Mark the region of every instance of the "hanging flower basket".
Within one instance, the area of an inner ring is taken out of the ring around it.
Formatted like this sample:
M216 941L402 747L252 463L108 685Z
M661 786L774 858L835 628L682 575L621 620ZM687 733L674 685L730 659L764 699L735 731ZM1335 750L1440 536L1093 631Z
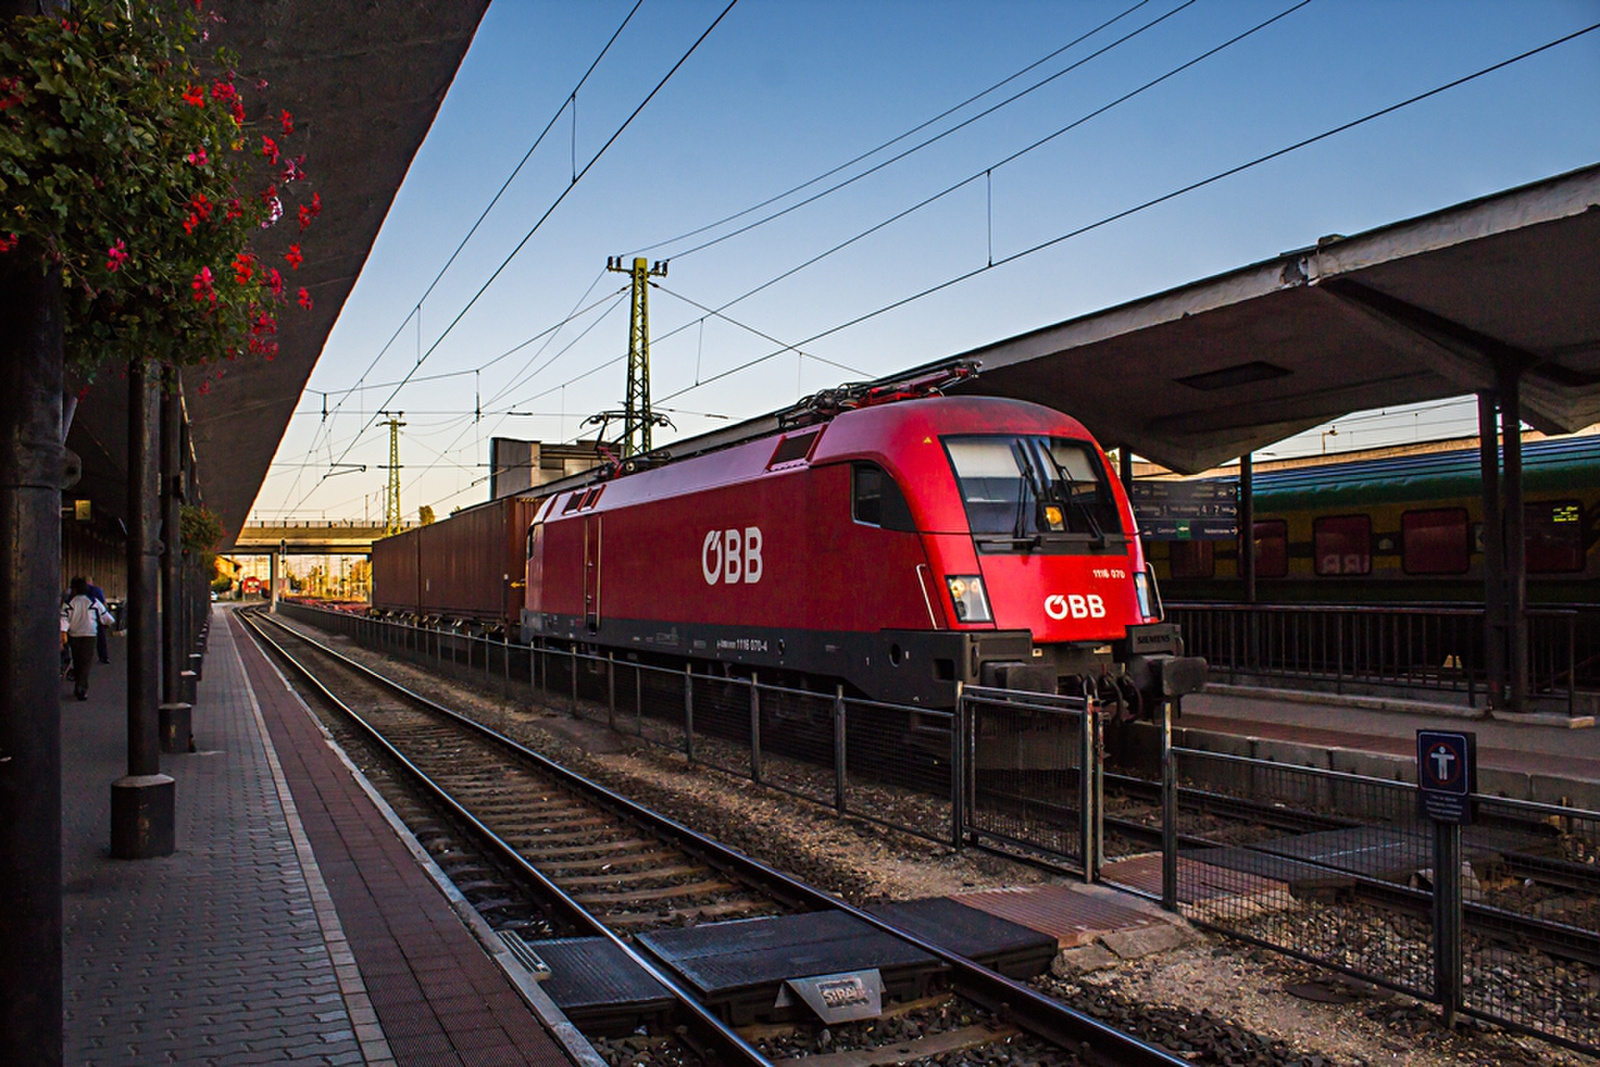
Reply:
M300 243L269 256L258 245L265 232L285 221L304 230L321 210L321 198L306 183L303 156L292 156L295 118L260 99L266 83L244 84L232 54L209 46L209 28L221 18L180 0L75 0L60 17L19 17L0 24L0 255L37 255L40 269L58 268L64 291L66 360L70 370L87 380L102 366L139 360L189 366L250 355L275 357L279 309L292 302L309 310L313 298L291 280L304 259Z

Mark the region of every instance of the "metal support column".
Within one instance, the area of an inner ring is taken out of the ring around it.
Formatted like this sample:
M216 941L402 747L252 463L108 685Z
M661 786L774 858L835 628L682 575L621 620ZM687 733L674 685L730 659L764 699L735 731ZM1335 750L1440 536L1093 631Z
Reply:
M25 238L18 248L0 258L0 552L4 552L0 585L0 902L0 1062L25 1067L60 1067L63 1055L63 958L61 760L58 657L61 538L63 327L60 272L39 270L43 252ZM18 4L0 5L4 15L17 14Z
M158 721L161 750L167 753L188 752L192 747L192 705L184 701L182 673L186 666L190 632L184 621L191 608L184 595L185 570L181 539L181 507L185 496L181 444L182 407L177 370L168 367L162 374L160 418L161 506L161 531L164 547L160 563L161 593L160 597L162 682Z
M1505 573L1504 530L1500 492L1500 473L1496 400L1493 392L1485 391L1478 394L1478 413L1480 448L1483 553L1484 557L1484 642L1489 708L1501 709L1505 706L1507 682L1507 634L1505 614Z
M128 367L128 491L127 604L125 608L128 636L127 726L128 774L112 784L111 853L114 858L139 859L171 855L175 846L175 781L159 770L160 649L157 606L160 541L156 536L159 501L159 393L154 370L137 360Z
M1505 615L1508 631L1507 709L1515 712L1526 711L1529 689L1529 642L1526 609L1526 556L1524 528L1519 372L1511 368L1501 372L1500 407L1504 479L1504 557L1506 578Z

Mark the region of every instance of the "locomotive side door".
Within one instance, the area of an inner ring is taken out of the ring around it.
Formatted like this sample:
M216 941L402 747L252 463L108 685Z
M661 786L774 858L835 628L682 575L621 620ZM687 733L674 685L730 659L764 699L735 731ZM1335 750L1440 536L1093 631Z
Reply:
M591 635L598 632L600 616L601 532L601 516L591 514L584 518L584 607L586 628Z

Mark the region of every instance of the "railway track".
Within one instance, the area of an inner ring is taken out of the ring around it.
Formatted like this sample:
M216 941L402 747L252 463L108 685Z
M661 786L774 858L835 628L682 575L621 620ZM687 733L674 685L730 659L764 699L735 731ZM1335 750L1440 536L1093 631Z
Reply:
M430 825L439 851L454 857L477 878L477 888L537 952L540 934L576 931L605 939L670 992L690 1048L711 1062L765 1064L815 1052L785 1027L736 1030L706 1006L661 961L641 950L653 934L732 919L834 911L893 937L939 961L950 992L890 1009L881 1026L851 1024L854 1042L880 1045L877 1059L866 1047L851 1052L850 1063L860 1066L943 1057L939 1062L1074 1064L1174 1065L1184 1062L1003 976L826 895L596 785L456 712L405 689L281 623L259 616L245 620L271 653L303 678L316 698L360 731L432 810L444 813L450 828ZM454 843L451 833L471 839L477 858Z

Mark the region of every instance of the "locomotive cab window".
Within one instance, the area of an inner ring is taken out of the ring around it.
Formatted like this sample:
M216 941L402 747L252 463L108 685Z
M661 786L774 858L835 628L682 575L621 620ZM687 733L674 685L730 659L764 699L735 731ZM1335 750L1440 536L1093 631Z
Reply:
M1369 515L1355 515L1317 518L1313 524L1313 548L1315 572L1318 576L1346 576L1371 574L1371 521Z
M915 532L916 528L908 504L893 477L880 467L871 463L857 463L852 466L852 516L856 522L896 531Z
M1094 450L1081 441L1056 438L999 435L948 437L944 441L972 532L983 548L1015 551L1081 545L1103 548L1114 538L1121 549L1123 528L1117 501Z

